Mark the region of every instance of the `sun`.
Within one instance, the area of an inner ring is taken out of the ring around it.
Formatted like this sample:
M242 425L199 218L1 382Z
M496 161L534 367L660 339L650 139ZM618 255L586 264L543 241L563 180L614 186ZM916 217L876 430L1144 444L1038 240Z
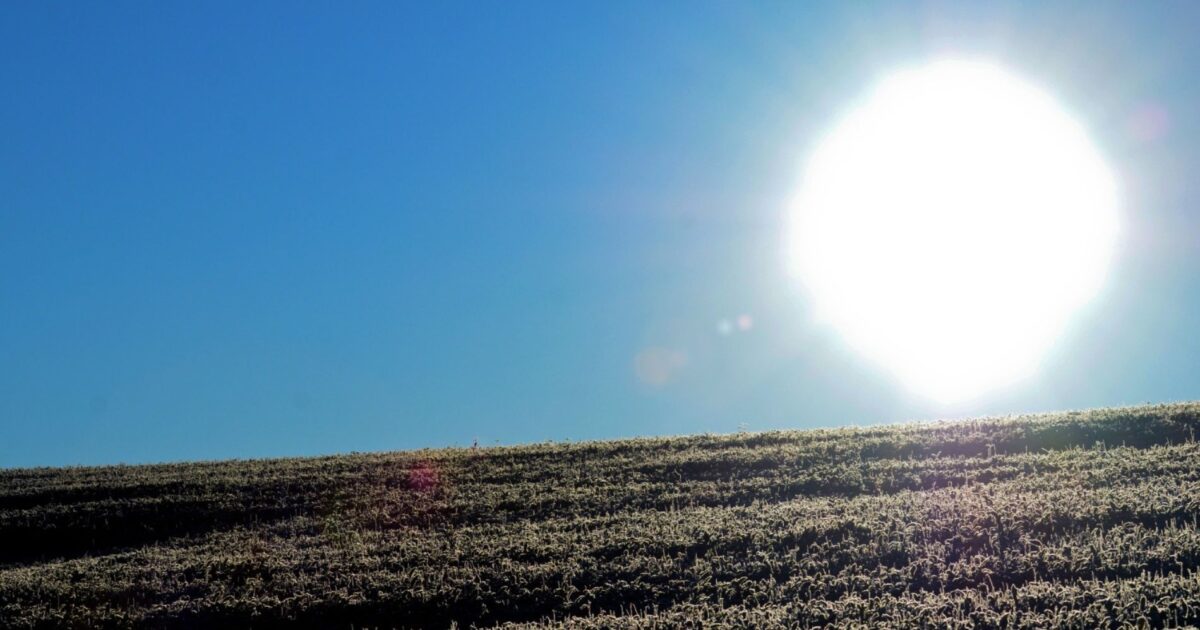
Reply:
M1118 230L1118 196L1115 175L1081 125L1044 91L998 66L982 61L947 60L897 72L884 79L822 138L808 160L790 215L787 243L790 267L810 293L819 318L835 327L847 343L891 370L910 388L944 402L967 399L1029 376L1075 312L1098 292L1110 266Z

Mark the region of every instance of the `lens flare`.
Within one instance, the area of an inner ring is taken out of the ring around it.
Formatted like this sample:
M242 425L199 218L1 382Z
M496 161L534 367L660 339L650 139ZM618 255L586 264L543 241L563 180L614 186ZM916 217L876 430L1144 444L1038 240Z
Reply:
M820 319L834 326L849 344L891 370L910 388L946 403L969 398L1028 376L1076 311L1099 291L1110 264L1118 229L1118 194L1114 175L1082 127L1047 94L997 66L983 62L951 60L899 72L884 80L822 139L809 159L792 212L788 235L789 265L810 293Z

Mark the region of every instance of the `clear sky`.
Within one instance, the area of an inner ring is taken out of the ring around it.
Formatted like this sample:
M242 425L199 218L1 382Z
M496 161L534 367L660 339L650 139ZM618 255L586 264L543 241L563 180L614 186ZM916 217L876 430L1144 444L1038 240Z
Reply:
M108 3L11 2L0 5L0 467L295 455L444 446L824 426L1200 398L1200 11L1195 4L797 3L446 2ZM1048 354L1036 377L949 408L913 394L822 326L782 262L781 234L806 151L846 104L889 68L943 55L985 55L1047 89L1083 122L1119 174L1124 212L1119 252L1105 288Z

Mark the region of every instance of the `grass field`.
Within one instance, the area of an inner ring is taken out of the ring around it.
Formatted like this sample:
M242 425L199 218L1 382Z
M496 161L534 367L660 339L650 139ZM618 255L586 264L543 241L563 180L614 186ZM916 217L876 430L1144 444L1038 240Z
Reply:
M461 627L518 624L584 627L713 626L1152 627L1200 624L1200 403L1004 418L860 428L191 464L0 470L0 627L178 627L182 626Z

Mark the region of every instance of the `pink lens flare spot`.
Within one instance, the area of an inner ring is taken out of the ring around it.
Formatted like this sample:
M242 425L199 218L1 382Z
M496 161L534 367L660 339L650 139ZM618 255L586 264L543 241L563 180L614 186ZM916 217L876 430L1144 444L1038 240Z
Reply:
M1165 107L1155 103L1146 103L1135 109L1128 119L1127 126L1130 136L1139 141L1146 142L1154 141L1166 135L1170 127L1170 116Z
M414 464L409 468L408 483L408 489L424 493L434 491L440 484L440 475L436 466L433 462L423 460Z
M740 331L749 331L754 325L754 321L751 315L747 314L742 314L737 319L737 326Z
M681 350L659 347L651 347L643 350L634 357L634 371L637 378L641 383L653 387L662 387L671 382L686 365L688 360L687 354Z

